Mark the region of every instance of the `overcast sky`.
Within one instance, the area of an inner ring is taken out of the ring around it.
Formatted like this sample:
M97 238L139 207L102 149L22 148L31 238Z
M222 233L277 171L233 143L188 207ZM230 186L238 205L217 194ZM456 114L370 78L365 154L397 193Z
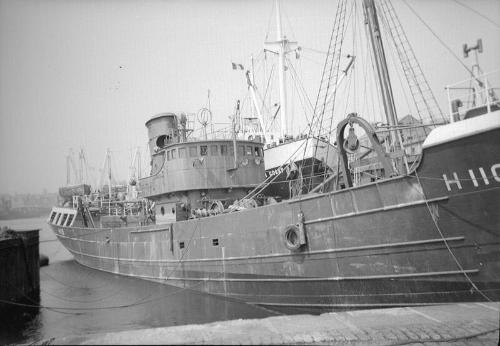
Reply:
M66 182L66 156L70 148L84 148L93 173L97 173L103 162L106 148L111 148L119 178L126 178L132 149L140 145L145 151L147 140L145 121L155 114L167 111L196 112L207 105L208 89L215 122L227 122L234 109L236 100L247 96L246 82L243 73L231 69L231 61L249 65L249 56L262 57L263 41L274 38L273 0L179 0L175 1L103 0L98 1L68 0L0 0L0 193L55 191ZM441 39L468 65L471 61L462 59L461 47L463 43L473 44L477 38L483 38L484 52L480 57L484 70L500 69L500 1L496 0L418 0L407 0ZM282 4L284 29L289 39L298 41L303 48L298 66L307 92L312 100L319 86L320 74L332 27L337 1L315 0L283 0ZM442 107L446 108L444 90L446 84L467 78L466 71L402 2L393 0L395 7L427 77ZM480 14L497 22L492 24ZM301 112L293 109L294 117ZM465 7L472 7L478 14Z

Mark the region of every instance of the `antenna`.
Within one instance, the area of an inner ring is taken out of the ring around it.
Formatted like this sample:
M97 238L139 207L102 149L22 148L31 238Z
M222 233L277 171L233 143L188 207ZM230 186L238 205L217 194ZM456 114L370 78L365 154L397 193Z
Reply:
M472 67L472 75L476 80L479 86L479 87L483 87L482 82L477 78L483 74L483 73L479 65L478 53L482 53L483 51L482 39L478 39L475 46L470 47L466 44L463 45L463 48L464 58L467 58L469 56L469 52L474 51L474 55L475 59L474 65Z
M201 108L198 112L197 117L198 121L202 126L203 127L202 132L205 140L207 140L207 135L206 128L208 124L212 122L212 114L210 110L206 108Z
M472 66L471 72L473 80L473 82L476 86L478 91L473 93L473 97L472 104L476 105L477 98L481 97L481 102L487 105L489 112L490 110L490 99L497 100L497 97L494 88L490 88L488 84L487 78L483 75L483 72L479 64L478 54L483 52L483 48L482 39L477 39L475 46L468 47L468 44L463 44L463 49L464 57L467 58L470 51L474 51L475 62Z
M210 96L211 98L211 93L210 89L208 89L207 94L207 102L208 106L207 106L209 113L210 111L210 116L211 132L213 135L214 131L214 125L212 120L211 105L211 101Z
M478 39L476 45L477 46L468 47L468 45L467 44L463 44L463 48L464 58L466 58L468 57L468 53L473 50L477 51L478 53L482 53L483 51L482 39Z

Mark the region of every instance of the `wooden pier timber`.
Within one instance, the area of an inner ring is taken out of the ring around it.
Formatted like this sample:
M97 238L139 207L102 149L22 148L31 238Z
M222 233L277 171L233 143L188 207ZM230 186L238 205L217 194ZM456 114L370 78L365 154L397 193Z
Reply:
M20 303L33 304L39 302L40 296L39 257L39 229L17 231L2 229L0 234L0 309L5 309Z

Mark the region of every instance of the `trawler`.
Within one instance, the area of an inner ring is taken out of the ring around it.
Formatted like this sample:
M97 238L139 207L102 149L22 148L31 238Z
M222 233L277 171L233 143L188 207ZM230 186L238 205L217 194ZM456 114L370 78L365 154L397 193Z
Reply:
M339 151L339 175L332 175L307 193L279 201L263 193L276 176L265 177L263 141L258 138L251 140L236 137L221 139L189 138L184 115L163 112L146 122L151 160L151 174L137 182L142 199L114 198L111 192L107 196L75 195L70 207L54 207L47 221L58 238L80 264L102 271L145 279L222 296L285 312L403 306L472 301L498 301L500 297L500 112L499 101L490 83L490 75L476 74L462 84L475 86L469 89L456 85L448 85L450 113L446 122L429 126L414 158L409 159L406 152L410 147L401 140L401 132L411 127L422 128L421 124L401 124L395 113L377 15L391 2L363 0L363 8L372 48L377 54L377 64L388 124L381 131L359 114L350 113L337 124L334 135ZM341 22L345 19L346 1L339 1L333 32L344 32ZM335 65L337 36L333 35L325 71ZM369 152L358 153L362 140L371 146ZM459 98L452 97L456 90L471 91ZM483 47L479 45L465 48L469 52ZM281 167L291 166L293 160L287 160ZM359 163L362 158L369 158L366 164Z
M321 189L330 189L330 184L322 185L323 181L337 174L338 160L337 148L328 140L329 136L322 136L311 134L309 130L293 135L290 126L296 119L290 115L292 106L289 101L289 86L286 81L290 79L290 71L296 71L288 56L294 54L297 58L301 49L297 42L289 40L283 30L280 2L275 0L276 28L276 37L274 41L264 41L264 53L274 55L277 59L275 67L279 99L277 111L271 111L269 107L264 107L265 100L258 92L255 79L254 58L251 63L252 68L245 71L245 76L251 101L251 107L252 115L242 116L239 101L237 102L236 120L241 131L241 135L250 138L261 138L264 142L264 161L266 172L266 177L272 179L273 183L266 186L262 192L279 200L286 199L308 192L322 184ZM354 61L353 56L343 73L347 73ZM233 70L238 66L244 71L243 65L233 63ZM305 110L301 109L299 113L302 118L306 117ZM267 82L268 87L263 94L268 94L269 83L272 75ZM304 93L302 85L295 88ZM334 92L330 91L330 98Z

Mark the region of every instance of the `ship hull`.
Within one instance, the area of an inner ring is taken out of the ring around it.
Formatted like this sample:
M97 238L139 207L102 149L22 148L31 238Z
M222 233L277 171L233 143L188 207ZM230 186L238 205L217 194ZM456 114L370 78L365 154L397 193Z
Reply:
M275 167L271 169L266 169L266 178L272 181L261 193L266 196L277 197L284 199L289 199L300 194L305 194L325 181L332 172L331 168L325 167L324 162L313 157L307 158L295 161L296 171L290 171L282 167ZM330 183L325 183L324 190L331 190Z
M418 169L412 175L380 181L354 188L314 195L253 209L164 225L108 229L98 229L52 226L60 241L71 251L78 262L88 267L119 274L137 277L232 298L286 312L308 311L317 312L339 309L386 307L473 301L500 300L500 220L498 209L500 202L500 141L500 128L424 148L424 157ZM306 240L298 250L289 250L285 240L285 232L291 224L304 229ZM476 172L472 180L469 170Z
M265 172L268 185L262 192L266 196L278 197L284 199L288 199L294 196L307 193L317 186L324 182L329 175L337 173L338 158L337 149L329 143L323 140L316 138L309 139L299 139L281 144L277 146L265 149L265 154L264 158L266 170ZM324 191L330 190L329 184L324 187Z

